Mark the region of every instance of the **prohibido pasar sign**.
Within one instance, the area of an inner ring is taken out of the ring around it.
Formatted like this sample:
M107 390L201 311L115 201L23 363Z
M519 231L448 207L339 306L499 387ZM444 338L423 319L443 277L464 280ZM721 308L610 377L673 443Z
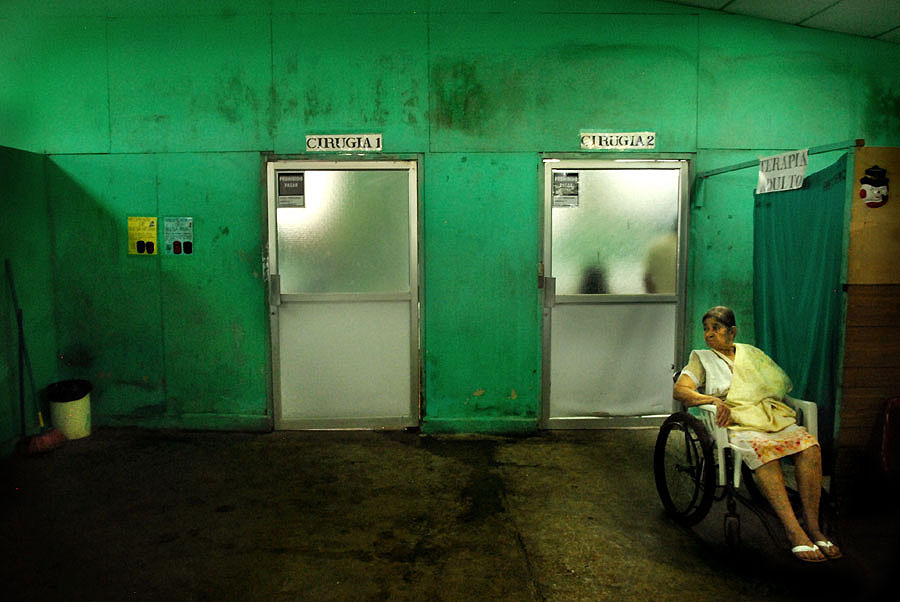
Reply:
M301 171L280 172L276 174L277 182L277 206L280 208L305 208L305 173Z

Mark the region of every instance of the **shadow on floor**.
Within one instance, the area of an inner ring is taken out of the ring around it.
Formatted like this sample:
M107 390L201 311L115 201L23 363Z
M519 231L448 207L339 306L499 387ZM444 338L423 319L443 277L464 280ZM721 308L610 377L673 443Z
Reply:
M258 434L103 429L44 456L14 458L4 464L0 539L5 600L444 600L874 600L886 584L898 535L875 510L842 518L840 542L848 558L811 567L793 560L782 543L776 545L752 515L742 514L743 547L735 553L724 544L721 503L693 530L680 529L664 516L652 480L652 452L656 430L617 430L544 433L528 437L426 436L403 432L282 432Z

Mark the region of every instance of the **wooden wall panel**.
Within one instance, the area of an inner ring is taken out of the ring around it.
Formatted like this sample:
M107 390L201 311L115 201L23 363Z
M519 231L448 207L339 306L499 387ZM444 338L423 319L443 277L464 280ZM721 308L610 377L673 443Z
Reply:
M845 339L845 352L844 367L867 367L874 370L883 367L889 368L896 365L896 358L900 357L900 328L896 327L868 326L855 326L846 328Z
M846 498L865 488L866 481L877 475L877 452L881 435L879 428L887 400L900 394L900 261L900 158L900 148L863 147L856 149L848 256L847 297L841 406L839 413L838 449L835 473L840 496ZM870 208L859 198L860 180L873 164L885 168L890 180L888 202L880 208Z
M885 303L885 293L889 298L899 293L888 292L885 287L854 285L852 290L853 294L849 296L847 309L848 321L852 321L853 327L872 326L895 326L900 325L900 304Z
M892 388L896 389L900 381L900 367L894 367L875 370L865 367L845 367L843 383L844 391L842 397L847 397L850 390L858 388L878 388L887 390ZM898 396L896 390L890 396Z
M900 264L897 260L900 255L900 148L862 147L856 149L848 263L848 283L853 284L900 284ZM890 180L888 202L880 208L870 208L859 198L860 180L865 174L865 170L874 165L887 169L887 176Z

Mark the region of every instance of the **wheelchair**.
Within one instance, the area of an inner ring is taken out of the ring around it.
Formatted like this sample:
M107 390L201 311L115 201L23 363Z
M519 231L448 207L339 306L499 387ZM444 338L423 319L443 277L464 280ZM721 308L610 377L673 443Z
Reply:
M699 523L707 516L714 502L725 500L727 510L724 517L725 540L731 548L740 545L740 518L737 512L738 501L758 517L774 541L779 541L780 523L766 499L756 485L752 470L743 463L740 446L729 442L728 429L715 425L716 405L705 404L677 412L669 416L661 426L655 445L653 462L655 483L666 514L682 526L690 527ZM797 412L797 423L806 428L814 436L818 437L816 403L788 397L782 400ZM826 532L833 531L836 523L834 510L827 492L823 487L820 505L820 521ZM800 500L796 489L790 486L786 489L796 512L799 512Z

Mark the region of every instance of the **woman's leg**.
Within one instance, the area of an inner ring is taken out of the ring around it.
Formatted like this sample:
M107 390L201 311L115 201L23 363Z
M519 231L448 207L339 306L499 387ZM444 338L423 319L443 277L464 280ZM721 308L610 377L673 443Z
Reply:
M820 530L819 515L822 481L821 446L815 445L804 450L795 456L795 473L807 532L814 541L828 541L828 537ZM833 557L841 556L837 546L833 546L825 552L826 556Z
M806 449L794 456L795 460L795 474L806 526L809 533L814 539L822 539L819 529L819 511L822 477L820 447L816 445Z
M802 528L792 508L787 493L783 474L779 460L773 460L761 466L754 471L757 484L764 495L781 521L792 547L802 545L812 546L812 540ZM798 552L797 557L808 560L821 560L825 558L821 552L817 551Z

